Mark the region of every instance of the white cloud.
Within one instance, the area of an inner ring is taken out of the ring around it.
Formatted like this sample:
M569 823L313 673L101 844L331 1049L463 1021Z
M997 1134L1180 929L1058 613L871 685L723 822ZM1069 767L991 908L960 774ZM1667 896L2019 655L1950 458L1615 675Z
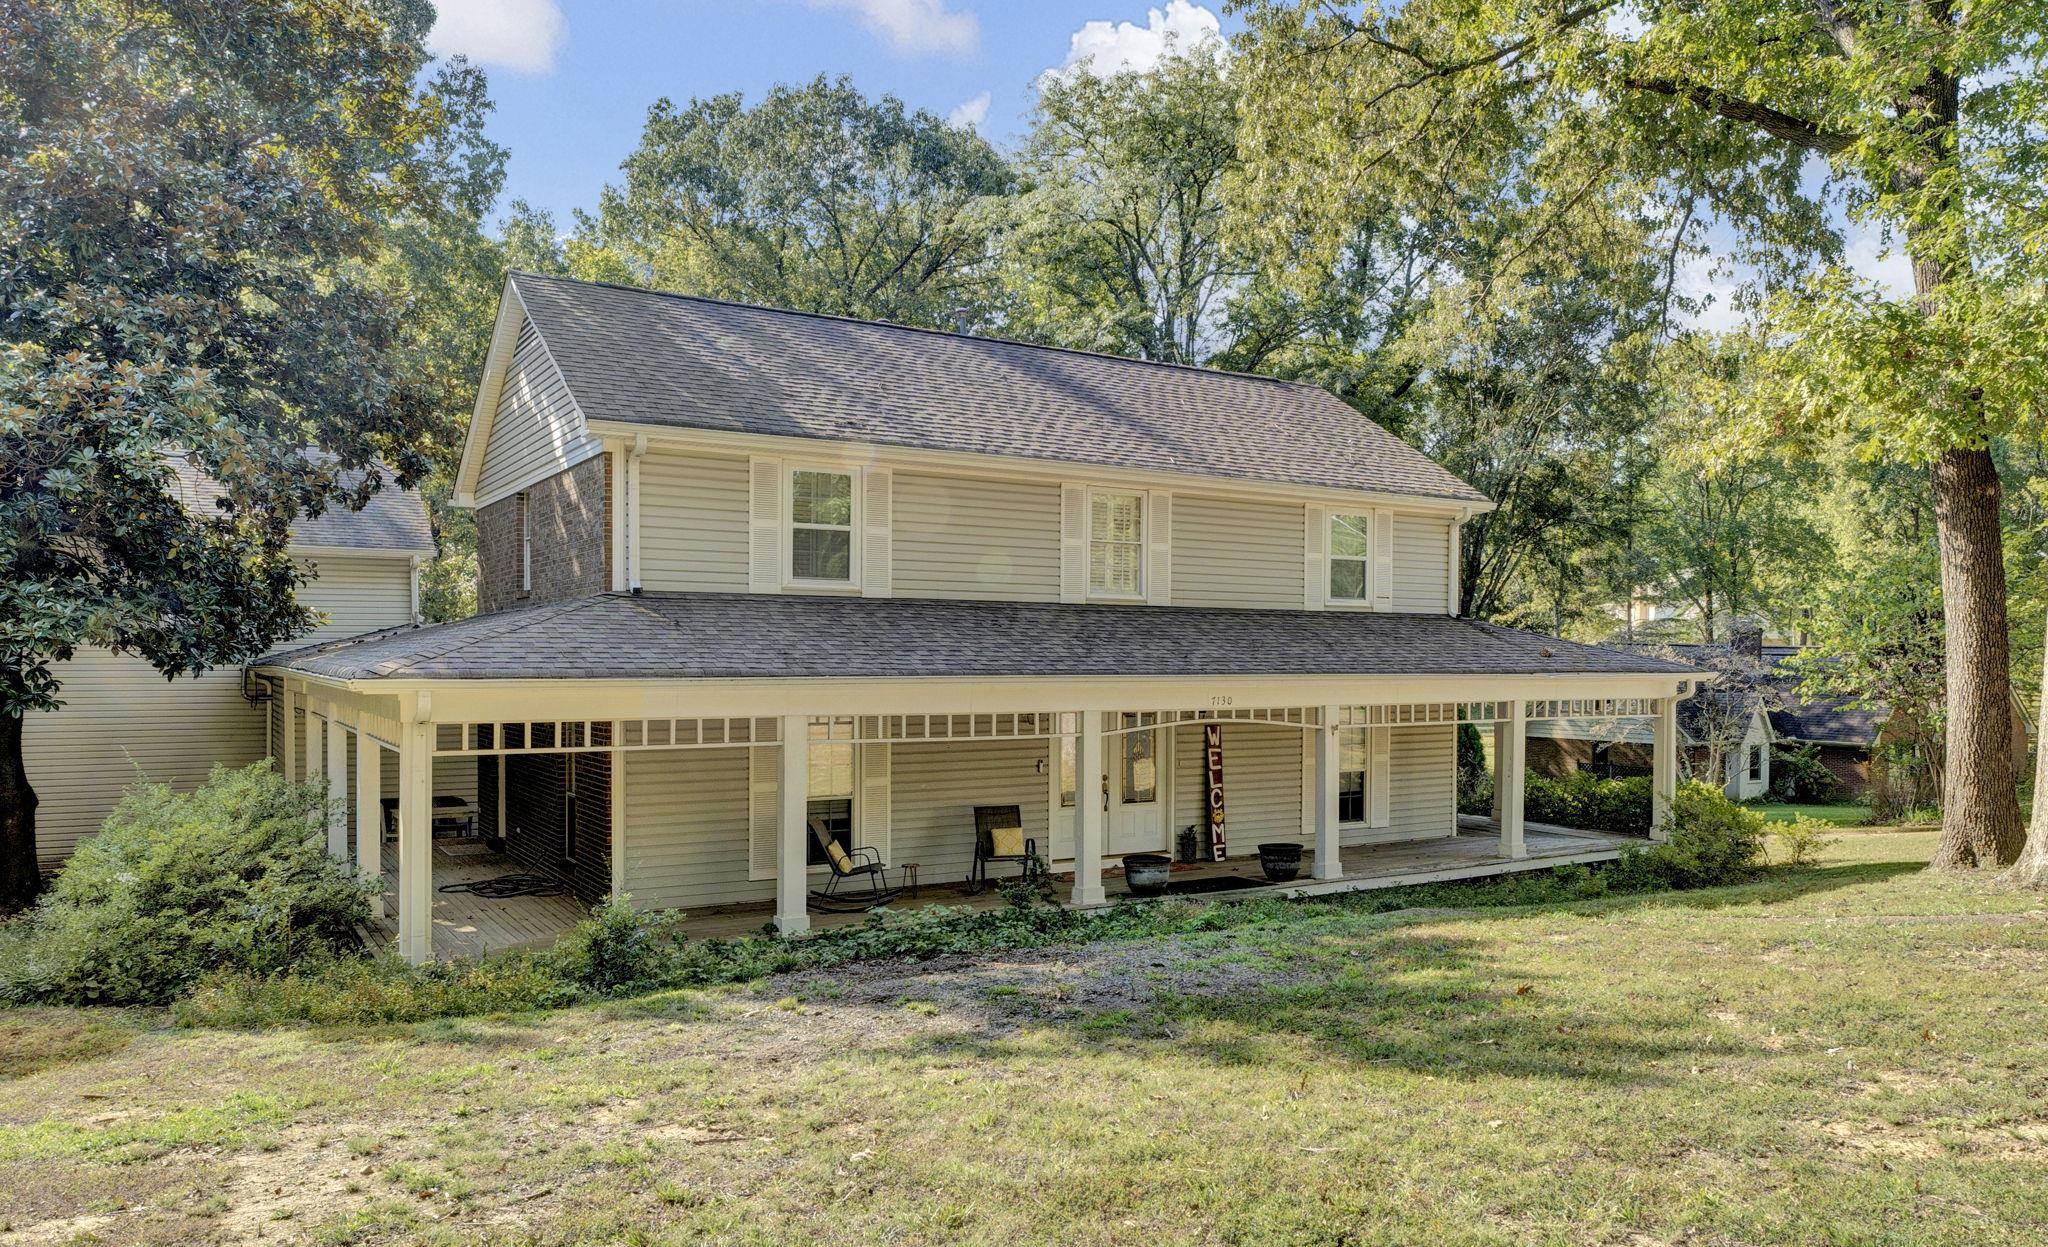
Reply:
M1851 222L1845 229L1844 266L1859 277L1874 282L1889 299L1911 297L1915 289L1912 263L1902 248L1889 241L1881 229L1865 223Z
M806 0L812 8L845 10L854 14L865 28L882 38L894 52L903 55L935 55L970 56L979 50L979 21L973 13L949 10L946 0Z
M979 130L986 121L992 102L992 94L988 91L984 91L954 107L947 116L948 124L956 128Z
M438 56L461 54L480 64L493 65L524 74L550 74L566 35L566 21L556 0L436 0L437 20L427 39L427 50Z
M1145 26L1126 21L1090 20L1072 34L1067 59L1051 73L1069 75L1083 68L1103 77L1126 69L1141 72L1152 70L1171 50L1185 51L1206 39L1220 37L1221 24L1217 15L1205 6L1185 0L1169 0L1164 9L1149 9Z

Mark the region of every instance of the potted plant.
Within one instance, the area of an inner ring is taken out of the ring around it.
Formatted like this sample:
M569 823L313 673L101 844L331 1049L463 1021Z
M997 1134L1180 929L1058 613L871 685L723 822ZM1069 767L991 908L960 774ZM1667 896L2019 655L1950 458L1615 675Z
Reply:
M1146 896L1162 894L1166 889L1171 871L1171 859L1164 854L1152 853L1127 854L1122 859L1127 885L1133 895Z
M1266 878L1273 882L1286 882L1294 880L1299 874L1304 846L1297 842L1268 842L1257 845L1261 868Z

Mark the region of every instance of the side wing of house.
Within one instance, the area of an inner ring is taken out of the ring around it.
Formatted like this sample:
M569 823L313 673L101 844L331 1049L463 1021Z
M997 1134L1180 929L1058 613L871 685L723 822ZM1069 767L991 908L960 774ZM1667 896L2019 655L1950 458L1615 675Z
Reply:
M80 841L96 833L124 792L138 783L163 783L182 790L198 785L215 765L242 766L262 758L280 739L263 708L246 696L240 667L214 669L197 677L168 680L142 659L89 647L61 666L63 707L31 719L24 736L25 764L40 801L37 815L39 859L48 867L69 856ZM343 637L413 621L417 578L410 552L344 553L337 551L301 556L312 578L300 591L301 600L323 617L306 641Z

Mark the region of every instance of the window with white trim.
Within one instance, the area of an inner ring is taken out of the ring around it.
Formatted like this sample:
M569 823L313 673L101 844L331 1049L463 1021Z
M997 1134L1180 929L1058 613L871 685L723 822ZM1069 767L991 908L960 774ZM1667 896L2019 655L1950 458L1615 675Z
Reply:
M1089 498L1089 590L1092 595L1119 597L1142 596L1145 557L1144 494L1091 490Z
M1329 600L1340 602L1362 602L1370 599L1370 517L1366 515L1332 513L1329 517Z
M530 495L522 490L517 496L516 508L518 521L520 548L521 592L530 592L532 588L532 548L530 514Z
M857 482L854 472L794 467L788 474L789 576L794 583L850 585L854 583Z
M1369 754L1366 730L1346 730L1339 733L1338 796L1338 821L1343 824L1363 824L1367 819L1366 789Z
M826 837L846 850L852 850L855 842L854 806L856 761L856 746L850 743L821 741L813 739L808 749L807 820L811 826L822 828ZM828 865L827 853L816 834L807 837L807 864L813 866ZM813 736L822 731L823 725L813 724Z

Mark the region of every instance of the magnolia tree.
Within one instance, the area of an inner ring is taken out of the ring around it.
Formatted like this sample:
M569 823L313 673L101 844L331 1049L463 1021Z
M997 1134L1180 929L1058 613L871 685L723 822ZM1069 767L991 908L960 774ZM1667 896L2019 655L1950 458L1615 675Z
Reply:
M2048 313L2039 294L2048 100L2041 74L2048 6L2036 0L1991 4L1862 0L1596 0L1566 5L1423 0L1383 6L1256 0L1245 4L1242 75L1255 100L1242 144L1252 201L1269 238L1298 248L1322 219L1343 218L1362 197L1473 189L1461 154L1516 135L1537 137L1512 168L1517 197L1531 205L1527 250L1548 250L1592 210L1610 214L1616 195L1679 206L1675 236L1722 223L1761 287L1778 291L1761 310L1782 350L1760 362L1774 380L1727 430L1729 445L1801 449L1849 437L1861 453L1918 470L1937 516L1945 607L1947 758L1939 867L2010 863L2022 841L2009 744L2007 598L1999 522L2002 485L1990 452L1996 438L2039 436L2048 352ZM1844 216L1898 242L1912 260L1913 295L1889 298L1841 265Z
M415 302L388 272L392 222L438 220L480 156L458 114L481 103L481 81L458 61L421 83L434 9L424 0L250 0L230 6L125 0L13 0L0 6L6 73L0 77L0 903L20 903L38 888L33 795L21 758L25 719L61 703L62 662L87 644L140 656L169 677L248 659L309 622L291 593L300 576L286 549L292 521L331 506L358 506L389 479L408 485L426 472L435 443L448 440L443 396L409 333ZM172 476L177 460L218 483L216 506L188 509Z

